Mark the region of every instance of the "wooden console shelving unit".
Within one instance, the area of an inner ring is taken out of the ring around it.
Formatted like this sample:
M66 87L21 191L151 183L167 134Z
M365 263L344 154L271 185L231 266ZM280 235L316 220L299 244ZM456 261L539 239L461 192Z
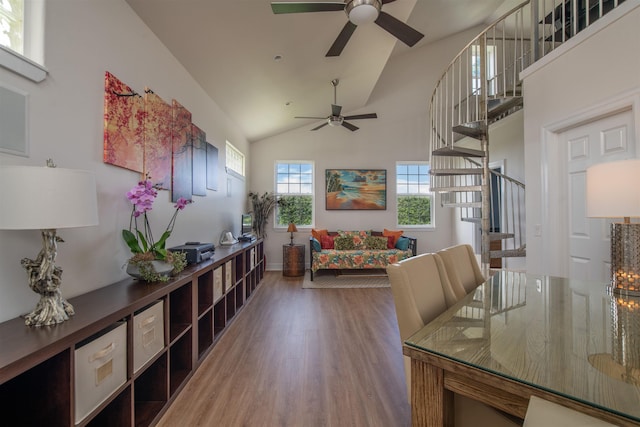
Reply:
M54 326L37 328L25 326L22 317L0 323L0 411L3 425L38 426L75 426L74 353L79 343L119 321L127 321L127 381L77 426L129 426L144 427L156 424L188 380L259 285L264 273L263 240L252 242L242 242L232 246L216 248L213 258L197 265L191 266L168 282L150 284L127 279L71 299L76 313L69 321ZM134 374L133 370L133 315L159 300L164 301L164 348ZM215 275L222 283L222 295L215 295L214 282Z

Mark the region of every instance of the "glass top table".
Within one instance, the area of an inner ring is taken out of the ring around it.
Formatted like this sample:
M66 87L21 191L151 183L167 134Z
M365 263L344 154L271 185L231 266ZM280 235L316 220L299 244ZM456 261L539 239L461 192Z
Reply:
M422 361L432 368L431 375L444 371L444 389L464 389L460 382L470 381L475 389L487 384L499 391L503 389L525 401L499 408L522 418L530 395L534 394L605 419L616 424L640 425L640 299L611 295L603 283L528 274L501 270L467 296L405 341L404 353L413 359ZM440 393L426 373L421 379L419 365L412 365L412 381L427 381L434 389L428 392ZM421 395L412 396L412 405L420 405ZM492 398L481 395L479 399L491 404ZM447 386L447 375L456 376L455 381L450 379L451 387ZM428 410L435 410L432 403ZM479 396L485 392L476 390Z

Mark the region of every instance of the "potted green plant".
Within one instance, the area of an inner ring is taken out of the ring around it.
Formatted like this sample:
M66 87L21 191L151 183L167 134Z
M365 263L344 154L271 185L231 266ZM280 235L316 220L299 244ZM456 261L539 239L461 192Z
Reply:
M152 208L158 191L148 179L140 182L126 194L133 206L130 219L129 229L122 230L122 237L134 255L128 260L127 273L134 277L149 281L166 281L171 274L175 274L183 270L186 265L186 257L185 253L169 251L164 247L173 230L178 212L192 202L180 197L175 204L175 211L160 239L155 241L152 233L147 214ZM140 218L142 225L139 229L138 222Z
M276 204L276 196L271 192L266 192L261 195L250 191L249 195L252 206L252 211L254 222L254 230L258 238L263 238L267 236L266 225L268 223L268 219L272 212Z

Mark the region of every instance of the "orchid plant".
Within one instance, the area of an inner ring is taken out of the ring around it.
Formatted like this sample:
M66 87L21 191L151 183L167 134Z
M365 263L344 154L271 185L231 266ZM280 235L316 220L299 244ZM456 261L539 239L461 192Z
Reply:
M181 271L186 265L185 255L181 253L172 253L164 247L173 230L178 212L192 202L180 197L174 206L175 211L159 240L155 241L150 226L147 212L151 211L158 192L149 179L140 182L125 195L133 205L130 220L129 229L122 230L122 237L134 255L129 261L138 265L145 280L162 280L164 279L155 273L149 261L156 260L161 260L174 265L174 273ZM142 224L139 227L139 219Z

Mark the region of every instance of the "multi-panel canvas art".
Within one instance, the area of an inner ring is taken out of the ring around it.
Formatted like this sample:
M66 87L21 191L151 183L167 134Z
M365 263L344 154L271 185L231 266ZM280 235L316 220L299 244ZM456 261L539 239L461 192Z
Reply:
M142 173L145 178L150 180L157 189L171 190L171 199L174 203L181 197L191 201L193 195L206 196L207 190L218 190L218 148L206 141L206 133L192 122L191 113L175 99L169 104L149 88L145 88L144 97L137 93L110 73L106 71L104 91L104 162Z

